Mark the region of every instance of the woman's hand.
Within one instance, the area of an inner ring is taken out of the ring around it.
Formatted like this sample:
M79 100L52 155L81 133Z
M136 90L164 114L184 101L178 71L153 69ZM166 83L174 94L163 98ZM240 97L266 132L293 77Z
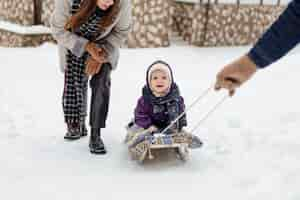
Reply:
M86 75L89 75L87 76L97 74L101 69L103 63L100 63L91 57L89 57L86 62L86 66L85 71Z
M242 57L230 64L225 66L217 75L217 79L215 85L215 89L218 90L222 88L226 89L230 92L229 93L231 97L234 93L236 88L240 86L249 79L250 79L257 69L255 64L252 62L248 56L242 56Z
M97 47L97 45L96 44L92 42L88 42L85 48L87 52L91 55L92 58L100 63L103 63L106 58L107 58L107 54L106 54L105 50L101 49L103 48Z

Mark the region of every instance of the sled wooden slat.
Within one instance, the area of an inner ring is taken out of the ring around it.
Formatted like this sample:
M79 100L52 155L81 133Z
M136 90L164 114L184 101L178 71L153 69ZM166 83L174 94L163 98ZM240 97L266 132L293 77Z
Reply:
M173 144L167 144L155 145L151 145L148 147L152 149L156 149L171 148L177 148L181 146L183 144L175 143Z

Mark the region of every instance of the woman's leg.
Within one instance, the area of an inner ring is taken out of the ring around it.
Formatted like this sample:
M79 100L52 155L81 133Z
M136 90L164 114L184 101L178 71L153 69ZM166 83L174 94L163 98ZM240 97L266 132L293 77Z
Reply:
M91 101L90 112L90 126L93 128L105 128L106 124L106 121L109 107L110 93L110 89L111 81L110 76L111 72L111 68L110 64L106 63L102 66L102 67L99 73L95 74L92 78L90 82L90 84L92 91Z
M83 68L84 60L78 58L72 55L69 55L68 60L68 65L65 72L65 77L63 97L63 108L65 120L66 124L67 122L68 131L65 136L65 139L79 139L81 135L80 124L83 119L86 115L86 108L85 103L86 105L85 97L85 93L87 89L86 85L87 83L86 76Z
M90 118L91 134L90 141L89 145L91 153L101 154L105 154L106 150L103 142L101 138L101 128L105 128L108 111L109 107L110 91L110 82L111 66L108 64L104 64L101 69L100 72L93 76L90 82L90 84L92 91L90 111Z
M88 76L85 76L83 79L82 83L83 85L82 84L83 94L83 103L81 109L80 126L81 136L86 136L87 134L87 129L85 123L86 123L87 109L88 90Z

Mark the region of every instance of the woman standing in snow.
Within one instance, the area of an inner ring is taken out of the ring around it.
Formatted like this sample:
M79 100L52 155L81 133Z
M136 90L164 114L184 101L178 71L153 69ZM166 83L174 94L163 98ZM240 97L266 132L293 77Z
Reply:
M287 8L275 22L263 35L249 52L249 53L243 56L231 63L226 66L219 72L217 76L217 80L215 84L215 88L218 89L224 88L229 90L232 96L235 90L235 89L241 85L253 76L257 70L266 67L272 63L276 61L282 57L298 44L300 40L300 0L293 0L288 6Z
M64 79L63 103L64 118L67 125L67 132L64 138L68 140L75 140L87 135L87 130L85 124L85 118L87 114L87 85L89 76L91 76L90 85L92 92L91 96L90 115L89 123L91 127L91 132L89 146L91 153L101 154L105 154L106 150L103 142L101 138L101 128L105 128L105 124L108 112L110 92L110 78L111 70L116 68L119 57L119 49L127 35L130 29L131 21L131 13L130 0L55 0L55 8L51 20L51 27L53 36L58 42L61 69L64 71Z

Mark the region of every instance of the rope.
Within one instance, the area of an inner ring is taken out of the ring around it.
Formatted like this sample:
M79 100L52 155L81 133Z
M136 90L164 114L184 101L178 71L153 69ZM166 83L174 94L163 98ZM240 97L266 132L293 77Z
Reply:
M206 89L199 97L195 100L194 101L188 108L186 108L184 112L183 112L177 117L164 129L162 129L164 130L160 133L163 134L177 122L183 115L187 112L205 96L207 95L210 90L215 86L213 85L212 85Z
M212 109L207 112L202 119L201 118L190 132L191 133L192 133L208 118L222 103L230 96L226 95L219 101L219 102L212 107Z

